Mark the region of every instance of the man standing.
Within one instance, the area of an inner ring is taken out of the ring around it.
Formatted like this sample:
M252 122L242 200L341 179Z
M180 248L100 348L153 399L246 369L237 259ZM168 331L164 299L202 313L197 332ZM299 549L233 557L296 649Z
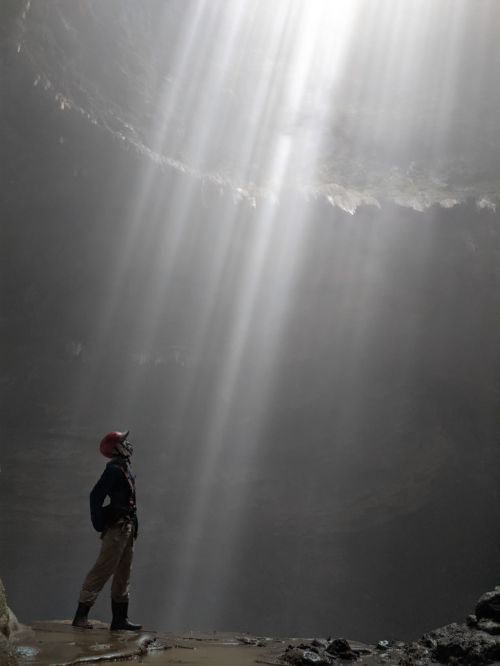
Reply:
M111 591L113 617L110 630L121 630L138 631L142 626L128 621L129 585L134 545L138 530L136 505L135 478L130 469L130 458L133 452L132 444L127 439L129 432L109 432L100 442L100 452L106 457L111 459L90 494L90 506L92 523L95 529L101 533L102 545L96 562L85 578L81 589L78 607L72 624L76 627L88 629L93 628L88 619L88 613L108 579L113 576ZM110 498L110 503L103 507L106 496Z

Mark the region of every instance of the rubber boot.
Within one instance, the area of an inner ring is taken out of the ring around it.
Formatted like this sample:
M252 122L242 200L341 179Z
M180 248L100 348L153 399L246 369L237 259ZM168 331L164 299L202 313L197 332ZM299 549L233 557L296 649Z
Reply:
M88 621L88 614L90 610L91 606L87 605L88 604L79 603L74 619L73 618L72 626L84 629L92 629L93 625Z
M118 631L122 630L131 631L141 631L142 625L129 622L128 617L128 602L119 603L112 600L112 610L113 616L110 628L113 631Z

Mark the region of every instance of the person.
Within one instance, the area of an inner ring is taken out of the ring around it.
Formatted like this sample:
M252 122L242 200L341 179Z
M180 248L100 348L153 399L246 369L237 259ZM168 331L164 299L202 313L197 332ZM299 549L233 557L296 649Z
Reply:
M135 479L130 466L130 459L133 453L133 447L128 438L129 432L114 431L107 434L100 443L100 452L106 457L111 459L100 478L90 493L90 510L93 527L101 534L102 543L97 560L85 578L81 589L78 606L72 626L89 630L92 626L88 619L88 614L98 595L111 576L113 576L111 589L112 617L111 630L139 631L142 626L128 621L129 585L134 546L138 531L138 524L136 504ZM109 503L104 505L106 497L110 499Z

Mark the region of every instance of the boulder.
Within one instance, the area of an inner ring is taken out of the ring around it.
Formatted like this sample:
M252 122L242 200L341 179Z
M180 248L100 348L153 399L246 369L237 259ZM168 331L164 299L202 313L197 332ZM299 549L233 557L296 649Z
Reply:
M489 619L480 619L477 625L477 628L482 631L484 631L493 635L500 635L500 623L494 621Z
M302 645L297 647L289 646L282 656L282 660L294 666L330 666L333 660L330 660L327 656L307 647L307 646Z
M389 663L394 663L403 666L430 666L436 663L432 657L432 650L421 642L414 642L409 644L405 644L402 646L398 641L398 646L391 650L393 659Z
M495 622L500 623L500 587L496 586L492 591L487 592L480 597L475 608L475 614L478 620L485 619L492 620Z
M433 657L441 663L447 664L454 663L458 664L484 666L500 660L500 640L495 636L483 631L469 627L465 624L458 624L454 623L430 632L429 636L436 641L436 646L432 651Z
M329 654L334 656L339 657L344 660L356 660L357 656L352 649L349 643L346 639L342 638L338 638L331 641L326 649Z

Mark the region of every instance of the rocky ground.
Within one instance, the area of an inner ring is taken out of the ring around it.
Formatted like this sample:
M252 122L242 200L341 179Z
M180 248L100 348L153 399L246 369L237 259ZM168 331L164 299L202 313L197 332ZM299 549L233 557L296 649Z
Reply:
M392 664L400 666L425 666L436 664L486 665L500 663L500 587L496 587L493 591L485 593L478 601L474 614L469 615L465 623L454 623L432 631L412 643L380 641L376 646L362 647L356 646L341 638L333 639L306 641L296 645L289 645L280 658L280 662L300 666L308 664L327 666L349 661L365 664Z
M249 666L256 663L278 666L338 666L349 663L364 665L426 666L437 664L483 665L500 663L500 586L480 597L474 612L463 624L454 623L435 630L410 643L381 641L376 645L368 645L338 637L306 639L281 639L214 632L207 635L189 633L181 635L152 632L110 632L107 625L98 621L92 630L74 629L68 620L35 623L32 627L20 627L7 609L3 587L0 591L3 642L0 648L0 666L13 666L17 663L33 666L66 666L111 661L130 665L140 663L158 666L169 664L184 664L210 666Z

